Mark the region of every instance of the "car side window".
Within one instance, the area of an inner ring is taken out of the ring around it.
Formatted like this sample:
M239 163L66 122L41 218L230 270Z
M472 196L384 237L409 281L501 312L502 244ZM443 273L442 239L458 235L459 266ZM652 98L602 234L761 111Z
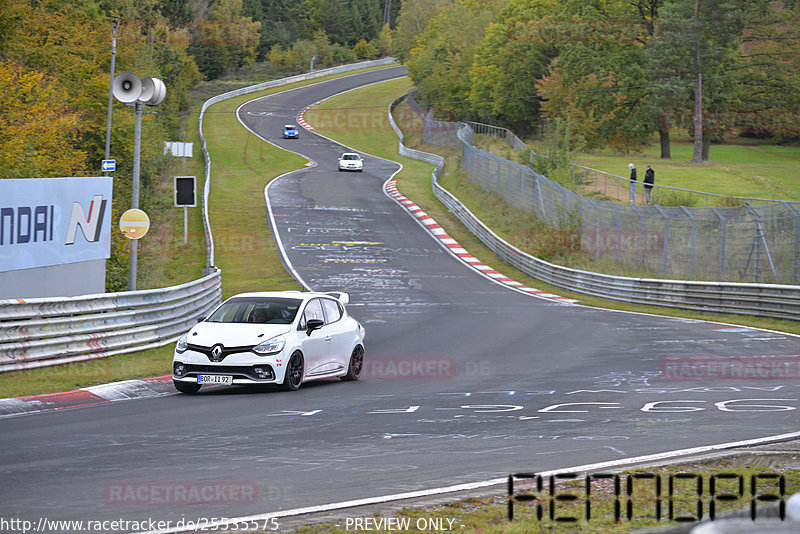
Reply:
M302 319L299 324L299 329L306 329L307 321L311 319L319 319L324 321L324 316L322 306L320 299L314 299L309 301L303 313Z
M322 299L323 304L326 317L326 324L333 323L341 319L342 315L342 311L339 305L336 301L329 299Z

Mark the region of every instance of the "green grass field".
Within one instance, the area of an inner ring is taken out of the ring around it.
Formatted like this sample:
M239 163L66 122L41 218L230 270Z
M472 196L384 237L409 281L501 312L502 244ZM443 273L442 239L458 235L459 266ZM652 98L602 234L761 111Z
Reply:
M693 146L687 140L671 142L671 160L660 160L660 150L658 144L651 144L640 154L624 155L601 152L579 154L575 163L625 177L629 176L628 163L634 163L639 173L639 180L643 178L646 164L650 164L655 171L656 184L723 195L784 200L800 200L800 147L791 147L763 144L748 144L741 142L728 144L712 145L710 149L709 161L701 164L691 164Z

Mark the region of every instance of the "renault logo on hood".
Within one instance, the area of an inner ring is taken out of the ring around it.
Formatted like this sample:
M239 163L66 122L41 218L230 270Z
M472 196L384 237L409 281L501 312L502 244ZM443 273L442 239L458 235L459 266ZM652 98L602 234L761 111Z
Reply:
M217 344L211 349L211 353L212 359L217 361L222 359L223 349L222 345Z

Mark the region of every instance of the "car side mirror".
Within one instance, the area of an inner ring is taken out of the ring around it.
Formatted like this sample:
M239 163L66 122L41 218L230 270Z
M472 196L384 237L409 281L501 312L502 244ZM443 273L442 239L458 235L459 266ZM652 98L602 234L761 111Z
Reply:
M205 319L205 317L201 317L197 319L197 323L203 322Z
M306 324L307 326L306 332L309 337L313 331L319 329L324 325L324 321L321 319L309 319Z

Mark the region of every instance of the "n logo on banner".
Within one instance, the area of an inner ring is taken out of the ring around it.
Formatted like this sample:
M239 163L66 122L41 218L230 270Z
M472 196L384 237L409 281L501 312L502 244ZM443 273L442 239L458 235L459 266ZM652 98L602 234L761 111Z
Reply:
M102 228L102 222L107 202L101 195L95 195L90 204L88 218L82 206L79 202L74 202L69 224L67 231L65 244L70 245L74 244L77 231L79 227L88 242L96 242L99 240Z

